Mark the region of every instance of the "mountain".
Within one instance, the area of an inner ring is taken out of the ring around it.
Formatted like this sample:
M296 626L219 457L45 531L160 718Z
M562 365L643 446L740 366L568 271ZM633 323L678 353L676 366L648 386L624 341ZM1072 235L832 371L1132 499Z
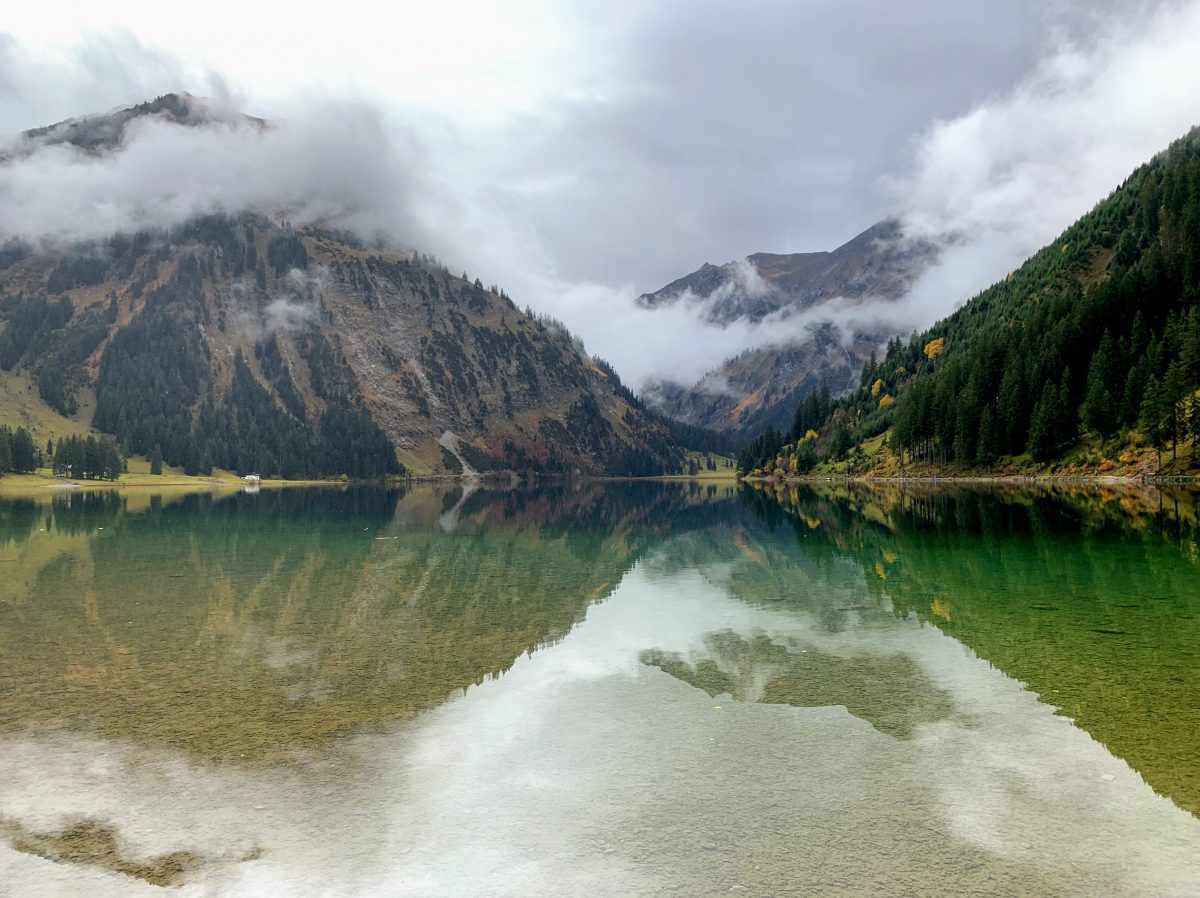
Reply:
M296 228L269 209L198 216L169 229L118 234L84 244L34 246L14 235L0 245L0 411L33 429L38 442L94 427L136 454L162 453L165 462L199 472L217 467L290 477L505 470L637 474L677 470L681 454L664 421L645 410L607 365L589 357L560 323L523 312L501 291L456 276L421 254L369 248L352 236L315 225ZM136 116L155 115L184 126L204 125L204 109L192 98L169 96L141 106L32 132L32 140L72 142L97 153L118 152L127 126ZM247 119L235 127L261 127Z
M523 655L561 639L607 596L636 561L673 534L703 527L731 509L674 484L567 484L534 490L470 491L455 503L457 490L419 484L408 490L279 490L259 494L130 496L101 491L7 499L0 551L8 576L0 586L0 636L8 676L53 687L59 698L51 709L33 688L0 690L0 733L9 734L52 715L54 727L137 734L144 743L169 747L197 760L255 767L366 726L395 722L438 706L463 689L507 670ZM144 563L146 557L170 558L181 541L191 548L178 566ZM450 505L460 510L454 524L445 519ZM53 530L53 540L37 539L41 527ZM288 664L272 663L289 646ZM114 631L122 650L113 655Z
M0 163L28 155L42 147L67 144L90 154L116 151L125 140L129 126L134 123L153 119L180 126L195 127L223 124L233 127L249 126L263 131L268 125L264 120L234 112L185 92L167 94L134 106L118 109L106 114L90 115L69 119L50 125L25 131L16 137L4 151L0 151Z
M681 302L694 306L711 323L726 324L742 318L758 322L771 315L805 310L831 298L896 297L902 294L915 274L932 258L933 248L928 244L905 240L899 221L888 219L875 224L833 251L787 254L758 253L720 266L708 264L651 294L644 294L636 301L648 309Z
M833 301L893 300L899 298L937 254L931 243L906 239L897 220L882 220L833 251L777 255L762 253L720 266L709 264L655 292L638 297L639 304L650 309L683 303L706 321L721 326L743 321L767 325L765 332L779 334L772 341L729 360L694 384L658 383L649 388L646 395L667 414L688 422L721 429L762 427L771 424L786 427L795 403L825 382L836 395L855 387L864 360L888 338L882 331L845 334L831 323Z
M882 363L863 372L861 388L837 403L801 402L787 434L766 433L743 451L742 470L776 465L779 455L791 456L810 430L817 431L819 454L836 461L850 453L857 470L1020 469L1050 464L1074 472L1178 473L1197 466L1200 438L1200 130L1193 131L1136 171L1106 199L1012 273L909 342L891 340ZM887 431L889 448L870 454L864 444Z

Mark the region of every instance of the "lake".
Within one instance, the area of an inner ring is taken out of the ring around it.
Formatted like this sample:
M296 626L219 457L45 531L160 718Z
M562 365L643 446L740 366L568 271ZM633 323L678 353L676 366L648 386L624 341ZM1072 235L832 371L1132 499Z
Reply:
M0 896L89 896L283 896L1194 896L1200 893L1200 559L1196 494L1118 487L992 488L826 484L767 492L725 484L637 483L515 489L292 489L220 496L74 492L0 502Z

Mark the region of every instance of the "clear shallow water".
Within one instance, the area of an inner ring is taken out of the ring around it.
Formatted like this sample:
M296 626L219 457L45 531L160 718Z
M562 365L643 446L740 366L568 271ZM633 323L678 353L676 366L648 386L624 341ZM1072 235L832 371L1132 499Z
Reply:
M290 491L214 499L83 496L0 504L0 895L151 895L168 883L181 895L1140 895L1195 895L1200 878L1200 621L1192 498L1153 494L810 489L780 496L640 483L511 493Z

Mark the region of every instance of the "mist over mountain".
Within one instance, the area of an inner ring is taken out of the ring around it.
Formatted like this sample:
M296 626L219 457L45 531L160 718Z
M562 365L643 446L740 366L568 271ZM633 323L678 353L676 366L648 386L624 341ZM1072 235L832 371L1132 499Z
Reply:
M646 308L681 306L692 310L699 319L724 327L741 321L759 325L765 343L738 354L691 385L664 380L649 384L645 394L667 414L688 422L718 429L787 426L796 402L825 383L836 394L857 385L858 374L871 352L883 346L889 335L882 323L854 322L853 317L903 297L919 275L938 258L938 246L926 240L906 238L897 220L881 221L833 251L789 254L760 253L718 267L710 264L637 301Z
M523 312L500 289L454 275L427 255L365 243L349 231L316 221L296 225L251 186L234 211L196 211L184 204L163 206L156 214L178 218L168 226L116 231L87 241L19 231L0 246L0 368L10 394L26 384L61 422L38 439L70 432L72 421L112 435L126 450L199 472L220 468L290 477L511 470L521 472L659 473L677 468L680 450L664 424L646 413L608 366L589 357L560 323ZM185 95L168 95L111 114L86 117L25 133L0 168L6 174L45 154L63 154L59 166L108 165L148 133L197 129L242 132L237 139L270 140L274 126L253 118L212 113L204 102Z
M1195 93L1186 89L1200 42L1200 3L1182 1L1133 10L1113 4L967 12L945 3L924 23L905 11L882 11L868 24L852 12L760 7L752 17L725 10L702 16L671 2L620 24L591 8L537 12L535 30L480 12L490 37L460 52L462 17L432 9L410 23L428 51L404 55L366 35L345 79L313 80L332 47L292 23L270 23L280 37L271 66L232 43L200 41L215 25L197 22L189 31L6 37L0 41L0 125L14 134L0 149L0 231L36 255L103 243L116 234L176 230L199 216L261 215L271 228L291 226L304 240L325 231L397 260L433 256L471 283L501 284L516 306L562 322L630 388L684 419L752 429L783 419L788 405L823 380L834 390L856 387L856 368L891 336L926 327L1026 258L1092 205L1122 174L1197 119ZM709 259L744 261L706 267L676 286L675 302L648 290ZM850 234L887 213L901 243ZM793 251L845 245L826 254Z
M266 128L266 122L259 118L243 115L210 100L196 97L187 92L165 94L149 101L103 114L87 115L24 131L11 144L0 160L8 161L15 157L27 157L46 147L68 146L93 155L118 150L136 127L151 121L193 127L224 125L234 129L247 126L261 131Z
M85 30L103 11L80 12L80 32L59 28L54 36L13 33L0 44L0 130L16 133L90 110L127 108L172 88L210 97L209 104L271 121L266 133L225 126L179 128L146 119L124 135L121 153L106 158L53 147L0 174L0 230L53 239L96 239L118 230L169 226L190 214L251 208L281 209L292 223L334 222L371 241L382 231L396 247L437 255L452 269L504 286L517 303L562 320L635 389L665 377L689 386L739 352L796 336L745 319L723 326L676 306L644 307L636 299L699 265L760 253L833 248L887 214L902 220L906 233L942 247L939 260L902 299L884 304L865 330L901 333L926 326L1021 261L1093 204L1116 179L1194 121L1195 99L1186 89L1194 64L1200 4L1031 4L986 10L937 1L926 16L903 10L756 5L754 14L669 1L618 22L591 5L525 10L520 18L473 8L469 30L489 36L463 47L463 12L454 4L404 15L422 50L405 52L345 21L324 22L319 33L272 17L270 61L246 44L263 14L240 10L246 28L231 37L210 21L165 31L148 19L129 31ZM329 65L339 45L356 46L354 55Z

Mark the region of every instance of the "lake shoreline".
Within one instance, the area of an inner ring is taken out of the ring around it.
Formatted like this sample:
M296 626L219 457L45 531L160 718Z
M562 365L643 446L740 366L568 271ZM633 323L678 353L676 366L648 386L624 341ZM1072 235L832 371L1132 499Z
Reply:
M235 491L248 488L271 489L291 487L346 486L351 481L337 480L276 480L246 481L235 477L173 474L154 475L144 474L125 474L115 481L64 478L44 473L29 474L7 474L0 478L0 496L19 496L73 493L79 491L114 490L121 491L136 491L147 490L177 492L202 492Z
M788 484L846 482L868 484L916 483L981 484L1023 485L1044 483L1055 484L1130 485L1200 485L1200 476L1107 475L1057 474L951 475L932 474L928 475L888 476L855 475L843 476L826 475L785 477L741 477L738 482L770 484Z

